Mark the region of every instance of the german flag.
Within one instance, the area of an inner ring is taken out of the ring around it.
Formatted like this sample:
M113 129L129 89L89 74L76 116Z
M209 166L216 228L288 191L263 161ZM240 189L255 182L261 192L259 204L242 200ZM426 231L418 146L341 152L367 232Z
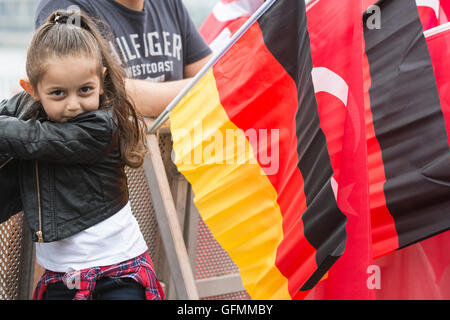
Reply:
M253 299L287 299L300 298L321 279L344 251L347 235L345 227L347 218L339 208L333 190L333 170L325 136L321 126L313 85L310 43L307 27L304 1L292 0L277 0L212 68L170 114L176 166L193 186L197 208L215 237L239 267L244 286Z
M418 8L419 3L413 0L403 1L380 1L376 3L380 10L381 23L379 29L371 29L367 27L368 14L364 15L364 33L366 53L365 70L368 85L367 114L369 170L371 205L371 216L374 256L378 257L409 245L449 229L450 223L450 156L448 134L448 95L441 81L448 81L442 75L448 67L438 56L449 44L443 35L437 39L425 39L423 27L424 20L420 20Z

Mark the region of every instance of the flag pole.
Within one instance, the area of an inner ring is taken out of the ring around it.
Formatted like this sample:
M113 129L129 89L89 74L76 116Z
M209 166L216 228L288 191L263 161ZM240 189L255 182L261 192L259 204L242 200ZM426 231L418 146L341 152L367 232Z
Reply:
M170 113L182 99L203 77L208 71L233 45L253 24L257 20L271 7L276 0L266 0L259 8L238 30L221 50L216 53L203 67L169 104L159 116L155 120L147 131L148 135L154 133L166 122L169 117Z

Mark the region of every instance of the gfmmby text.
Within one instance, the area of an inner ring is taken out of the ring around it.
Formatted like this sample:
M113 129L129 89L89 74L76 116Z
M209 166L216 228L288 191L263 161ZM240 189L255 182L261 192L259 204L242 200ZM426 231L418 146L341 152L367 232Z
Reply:
M225 304L220 307L200 306L190 306L184 303L184 306L179 306L177 312L178 315L195 315L202 316L207 318L211 315L217 314L226 315L270 315L272 311L273 305L261 304Z

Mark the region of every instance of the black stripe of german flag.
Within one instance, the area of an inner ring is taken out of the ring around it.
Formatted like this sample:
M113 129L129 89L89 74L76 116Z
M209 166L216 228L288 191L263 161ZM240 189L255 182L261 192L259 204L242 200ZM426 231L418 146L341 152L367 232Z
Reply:
M303 213L304 235L316 250L316 261L318 268L313 275L300 290L309 290L316 284L342 254L345 248L346 238L346 232L345 227L346 217L338 207L332 189L330 180L333 174L325 136L320 126L320 122L311 74L312 66L309 35L307 29L304 1L277 1L271 8L269 13L258 20L265 42L268 49L290 76L295 83L297 88L298 104L296 116L296 127L298 162L297 166L303 176L307 210ZM300 19L290 19L288 15L300 16ZM274 19L285 23L273 24Z
M376 4L381 10L381 29L368 29L366 22L370 17L369 13L364 16L364 34L372 84L369 93L375 133L380 146L386 179L384 190L387 208L392 216L398 237L399 248L403 247L448 229L450 206L450 155L444 117L442 112L432 64L414 0L390 1L383 0Z

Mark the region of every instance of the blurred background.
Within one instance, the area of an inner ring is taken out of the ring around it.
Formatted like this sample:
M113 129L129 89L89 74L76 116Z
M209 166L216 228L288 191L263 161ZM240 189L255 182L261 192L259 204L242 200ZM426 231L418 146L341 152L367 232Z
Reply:
M25 69L26 51L33 32L34 24L34 13L38 0L0 0L0 100L10 97L19 90L18 80L25 75ZM196 26L199 28L218 0L182 0L189 12Z

